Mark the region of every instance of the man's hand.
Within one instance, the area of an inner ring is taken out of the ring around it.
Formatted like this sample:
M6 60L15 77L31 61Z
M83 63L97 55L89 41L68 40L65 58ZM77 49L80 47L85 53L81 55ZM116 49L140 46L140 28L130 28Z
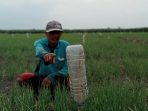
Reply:
M48 87L50 87L51 83L50 79L48 77L44 78L44 80L42 81L42 85Z
M49 53L45 55L44 54L44 58L43 56L45 62L49 63L50 64L54 64L55 62L55 54L53 53Z

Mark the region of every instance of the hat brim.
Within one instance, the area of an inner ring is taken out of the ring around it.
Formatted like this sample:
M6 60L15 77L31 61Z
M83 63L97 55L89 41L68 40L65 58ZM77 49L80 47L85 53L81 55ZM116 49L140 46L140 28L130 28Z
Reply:
M54 29L46 30L46 32L57 31L63 32L63 30L61 29L55 29L57 28Z

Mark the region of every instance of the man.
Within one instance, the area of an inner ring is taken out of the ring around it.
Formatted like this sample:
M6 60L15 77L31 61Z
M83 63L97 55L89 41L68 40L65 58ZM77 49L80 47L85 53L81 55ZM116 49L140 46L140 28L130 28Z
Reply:
M38 100L39 90L40 86L42 85L49 88L51 92L52 96L52 99L54 99L54 91L55 87L59 84L62 89L63 85L67 85L68 83L67 79L68 75L67 63L66 56L66 48L69 44L69 43L63 40L60 40L60 38L62 34L63 31L62 26L59 22L55 21L49 21L46 27L46 33L45 31L46 38L40 39L36 41L35 41L34 45L35 47L36 57L38 58L39 62L39 63L36 68L35 73L36 74L30 73L24 73L18 76L18 81L20 85L24 84L28 84L33 87L32 88L34 92L34 96L36 100Z

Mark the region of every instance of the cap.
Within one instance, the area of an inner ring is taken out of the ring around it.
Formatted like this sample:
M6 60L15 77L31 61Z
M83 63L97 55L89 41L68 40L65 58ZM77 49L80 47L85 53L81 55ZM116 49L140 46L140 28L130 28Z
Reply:
M49 22L48 23L46 26L46 32L57 31L61 31L62 32L63 31L61 23L60 23L57 21L54 20Z

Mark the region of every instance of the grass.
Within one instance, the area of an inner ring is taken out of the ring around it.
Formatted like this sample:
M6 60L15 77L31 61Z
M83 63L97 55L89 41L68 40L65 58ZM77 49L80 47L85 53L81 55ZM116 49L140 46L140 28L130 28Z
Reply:
M148 33L138 32L140 33L92 33L86 34L86 41L84 45L82 42L82 33L75 33L63 34L62 38L68 41L72 44L83 44L85 49L86 59L86 63L88 83L89 93L88 98L85 103L81 111L148 111L148 61ZM36 40L45 36L42 34L32 34L30 38L26 38L26 34L14 34L14 38L9 34L0 34L0 80L1 80L0 84L3 85L4 81L4 77L7 78L5 81L11 81L15 80L16 75L25 72L32 72L37 64L33 43ZM69 93L65 90L61 91L57 89L56 99L54 102L50 101L50 92L46 89L41 89L40 99L37 105L34 105L34 103L31 90L27 88L19 88L13 81L14 87L12 90L4 92L2 88L0 90L0 111L35 111L33 110L41 111L47 111L50 105L53 105L55 111L77 111L77 105L69 95Z

